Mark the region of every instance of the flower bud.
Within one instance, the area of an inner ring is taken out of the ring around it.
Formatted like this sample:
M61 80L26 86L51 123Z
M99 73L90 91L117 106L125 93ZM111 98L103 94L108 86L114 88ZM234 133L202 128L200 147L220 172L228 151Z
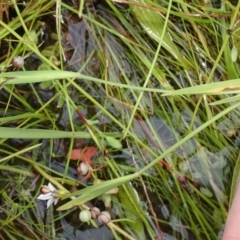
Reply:
M100 212L99 208L95 207L94 207L90 209L91 216L94 220L95 219L99 216Z
M45 195L51 192L51 189L46 185L42 185L40 190L41 194Z
M77 167L77 170L78 174L83 176L87 174L89 170L89 166L86 164L82 162L83 163L79 163L81 164Z
M88 222L91 218L91 214L89 210L82 210L79 215L79 219L83 222Z
M15 56L12 60L12 66L19 69L20 68L24 65L24 59L20 56Z
M98 217L98 221L102 224L107 224L111 221L111 217L110 213L106 211L102 211Z
M235 136L236 135L236 131L233 129L229 129L227 132L227 136L231 138Z
M67 193L65 190L61 189L58 190L54 192L54 196L59 198L63 198Z
M103 202L105 207L107 208L111 208L111 195L109 194L104 194L100 197Z

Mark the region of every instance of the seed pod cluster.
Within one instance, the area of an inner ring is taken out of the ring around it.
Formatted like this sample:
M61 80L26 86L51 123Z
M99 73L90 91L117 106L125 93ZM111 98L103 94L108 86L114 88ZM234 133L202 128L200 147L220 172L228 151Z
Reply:
M111 216L109 212L105 211L100 212L100 210L96 207L94 207L88 210L82 210L79 215L79 217L80 221L84 222L88 222L91 218L94 219L98 219L99 223L104 224L104 225L109 223L111 220Z

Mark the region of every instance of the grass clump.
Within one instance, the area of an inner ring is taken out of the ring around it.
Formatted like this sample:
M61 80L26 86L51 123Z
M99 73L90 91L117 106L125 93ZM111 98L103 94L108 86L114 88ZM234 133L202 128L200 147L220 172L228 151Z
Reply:
M195 1L164 1L160 3L146 0L127 1L85 2L79 6L69 1L58 1L16 2L1 4L1 35L0 113L0 132L1 200L0 235L2 239L21 239L23 235L30 239L65 239L70 235L72 239L97 234L98 239L191 239L220 239L227 212L232 200L238 176L238 121L239 117L238 84L239 69L238 50L238 15L240 4L225 2L218 8L214 5ZM94 206L109 211L113 221L100 226L101 221L89 220L89 225L79 220L79 211L90 209ZM49 196L60 200L55 207L46 208L46 203L38 199L41 187L50 181L56 189L49 192ZM25 63L23 67L12 66L11 61L16 56L23 56ZM78 171L81 162L87 165L89 174L85 177Z

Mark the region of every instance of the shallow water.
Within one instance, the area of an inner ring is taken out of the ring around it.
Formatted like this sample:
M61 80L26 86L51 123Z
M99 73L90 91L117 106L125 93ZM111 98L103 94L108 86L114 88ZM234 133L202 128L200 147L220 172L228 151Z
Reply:
M159 240L161 235L152 218L152 214L146 194L150 196L153 209L160 221L160 226L166 240L182 239L202 239L206 237L204 231L200 230L198 236L194 236L191 224L181 213L188 210L193 222L199 224L194 214L194 207L198 208L206 214L208 223L216 235L221 230L224 217L220 210L229 203L227 197L230 190L230 182L233 162L236 156L235 140L236 134L232 137L226 136L230 126L223 119L218 122L216 131L211 130L199 134L185 143L170 154L155 168L150 169L143 177L146 185L145 193L141 183L135 180L132 185L141 200L142 211ZM146 76L144 72L145 66L137 68L130 50L118 36L96 26L89 21L79 19L65 10L63 14L64 24L62 35L66 70L78 71L83 68L81 73L103 79L142 86ZM159 155L182 139L190 131L189 126L193 118L192 130L204 123L205 116L204 104L197 115L193 117L194 104L190 103L186 105L179 101L178 109L174 109L171 101L167 98L161 98L158 94L144 93L137 112L130 129L132 133L157 155ZM137 100L139 93L129 90L112 88L79 79L75 80L81 88L102 105L117 119L127 125L133 107ZM0 111L2 118L24 113L26 109L17 96L24 96L34 112L56 95L56 89L52 85L45 88L38 83L33 86L15 86L16 97L9 95L10 88L1 89L0 102ZM89 225L80 223L78 219L79 210L75 209L69 215L65 216L61 213L54 211L54 216L58 219L55 226L57 239L115 239L112 233L105 225L97 229ZM56 177L58 172L64 174L68 149L71 144L70 140L62 139L57 139L53 141L39 140L43 145L35 150L28 153L35 161L45 164L47 168L52 169ZM110 149L111 160L119 164L119 170L122 175L135 171L135 163L140 169L157 157L148 150L142 147L134 140L129 141L125 139L121 150ZM73 87L69 87L68 91L75 105L81 107L81 114L87 119L97 121L96 127L102 131L109 131L116 132L122 129L88 99ZM84 123L76 113L72 113L72 119L69 118L69 109L65 102L60 108L57 97L48 107L55 118L55 126L61 130L71 130L70 121L77 129L87 131ZM116 28L123 25L105 4L100 4L85 12L87 17L94 16L99 23L112 25ZM1 158L6 157L12 150L16 151L28 147L31 143L31 139L23 139L19 138L1 142ZM2 171L0 175L2 186L12 183L7 188L10 193L20 186L10 179L19 176ZM175 79L179 80L179 84L183 86L189 86L188 80L181 76L183 68L175 75L165 77L176 88ZM42 202L37 202L39 219L44 222L53 221ZM33 55L26 60L26 70L37 69L41 64L41 60L37 56ZM70 179L79 180L75 162L70 162L68 168L67 175ZM120 203L117 195L111 210L116 218L121 218L125 215L119 210ZM240 119L237 112L234 116L227 116L232 128L237 129L236 119ZM93 158L97 168L104 160L104 156L100 152ZM42 121L35 125L41 128L48 128L52 124L46 116L46 121ZM109 179L111 172L108 168L98 174L102 179ZM21 122L12 121L4 123L2 119L1 126L17 127ZM101 200L97 199L90 202L102 210L106 209ZM151 80L151 86L161 88L161 83L152 75ZM84 139L82 145L87 146L96 145L92 139ZM181 194L194 200L193 206L188 206ZM25 167L21 160L12 158L7 164L20 164ZM220 70L215 73L215 79L226 77ZM151 239L145 226L142 239ZM151 46L155 48L155 43L145 35ZM214 142L213 134L219 137L218 142ZM159 58L159 65L168 60ZM80 189L77 184L69 190ZM189 71L189 75L194 78L196 74ZM18 197L18 191L9 196ZM34 90L38 93L39 100L35 95ZM84 184L92 184L91 179ZM210 218L215 214L215 222ZM153 55L146 51L149 58ZM20 200L16 200L18 204L23 204ZM42 183L38 181L35 187ZM53 27L49 25L50 32ZM210 69L204 69L208 73Z

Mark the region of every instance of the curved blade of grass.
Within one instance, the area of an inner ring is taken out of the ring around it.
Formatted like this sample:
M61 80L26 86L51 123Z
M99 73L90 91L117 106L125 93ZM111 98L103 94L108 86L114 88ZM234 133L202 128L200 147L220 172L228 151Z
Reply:
M227 29L232 29L232 26L233 28L235 22L236 22L239 11L240 6L240 2L238 0L238 3L235 10L234 10L231 18L230 25L227 23L226 19L222 18L221 21L221 23L226 27L222 27L221 29L222 33L222 40L223 38L227 43L224 48L224 57L225 63L229 78L235 78L239 76L237 69L238 68L234 63L232 60L231 56L230 43L232 43L228 40L230 40L230 36L227 31ZM225 5L225 4L222 5L224 11Z
M152 58L149 58L148 54L146 54L146 51L151 52L150 48L141 36L139 31L136 27L131 24L132 20L129 19L124 17L117 7L114 5L112 1L107 1L107 2L121 22L121 25L124 26L124 29L121 27L123 33L127 34L127 32L132 33L130 34L134 36L135 41L139 43L140 44L139 46L135 44L131 44L126 41L123 42L129 47L130 52L132 52L132 54L128 56L129 60L132 55L138 57L138 58L147 68L147 69L151 68L152 64ZM172 87L168 81L166 80L166 76L164 71L160 68L155 66L152 71L152 74L160 81L161 85L164 89L172 89ZM138 65L136 60L132 60L134 64L134 65ZM105 24L108 25L107 21Z
M19 114L15 116L12 116L0 118L0 124L6 123L7 122L14 121L22 119L31 118L37 118L42 119L44 116L44 114L38 113L26 113L22 114Z
M109 85L119 87L136 90L150 92L158 92L163 93L167 92L166 90L153 88L149 88L141 87L113 82L108 81L80 74L81 73L67 71L55 70L41 70L43 71L13 72L0 73L0 89L5 84L18 84L35 83L61 79L67 79L71 82L74 82L70 79L83 79L95 82Z
M41 143L37 144L36 144L27 148L23 149L8 155L6 157L2 157L0 160L0 162L3 162L7 160L11 159L15 157L19 157L26 152L27 152L35 148L39 148L37 147L41 146Z
M167 22L169 18L169 12L167 14L165 23L162 26L162 35L159 40L158 42L158 46L153 60L146 79L144 83L143 87L146 87L148 84L150 80L151 75L155 65L161 48L164 44L164 35L166 31L167 23ZM133 110L132 110L130 118L128 122L128 124L125 133L124 138L127 135L132 124L133 119L136 113L138 107L143 96L144 92L141 92L138 97ZM169 11L172 5L172 3L170 0L169 3Z
M240 95L236 95L238 96L229 97L218 101L216 101L208 104L211 105L218 105L228 103L235 101L240 100Z
M94 184L94 185L83 189L72 194L67 195L67 197L70 197L76 195L81 195L81 196L57 208L58 211L66 210L78 205L84 204L86 202L97 197L98 196L102 195L102 194L107 192L112 189L125 183L130 181L138 176L139 175L133 174L125 176L119 178L107 181L100 183Z
M27 176L33 177L34 175L34 174L28 171L22 169L18 167L18 168L10 166L4 165L0 165L0 170L9 171L21 174Z
M187 59L183 57L176 46L172 41L170 37L164 30L164 23L161 15L157 12L144 7L148 5L147 1L145 0L132 0L132 2L134 2L138 4L139 5L132 5L132 10L139 22L151 38L155 40L158 44L160 42L162 37L162 46L181 64L187 69L189 69L191 65L187 60ZM143 6L140 7L139 4Z
M43 70L41 71L29 71L11 72L1 73L0 76L1 84L19 84L32 83L41 82L58 79L72 78L76 78L81 76L77 73L65 71L55 71Z
M240 93L240 84L239 79L233 79L235 80L222 81L224 82L209 83L201 85L190 87L178 90L171 91L171 90L166 93L162 94L162 96L181 95L201 94L211 94L215 95L220 94L225 94Z
M25 22L29 22L34 20L36 18L37 14L39 15L48 9L52 7L55 3L56 2L51 0L51 1L43 0L45 1L31 2L31 6L30 3L23 12L22 11L21 17L25 19ZM0 21L0 25L5 25L4 27L0 28L0 33L1 39L4 39L8 35L10 31L15 34L15 30L22 26L22 22L20 21L19 17L15 17L14 19L10 19L12 20L6 24L2 21Z

